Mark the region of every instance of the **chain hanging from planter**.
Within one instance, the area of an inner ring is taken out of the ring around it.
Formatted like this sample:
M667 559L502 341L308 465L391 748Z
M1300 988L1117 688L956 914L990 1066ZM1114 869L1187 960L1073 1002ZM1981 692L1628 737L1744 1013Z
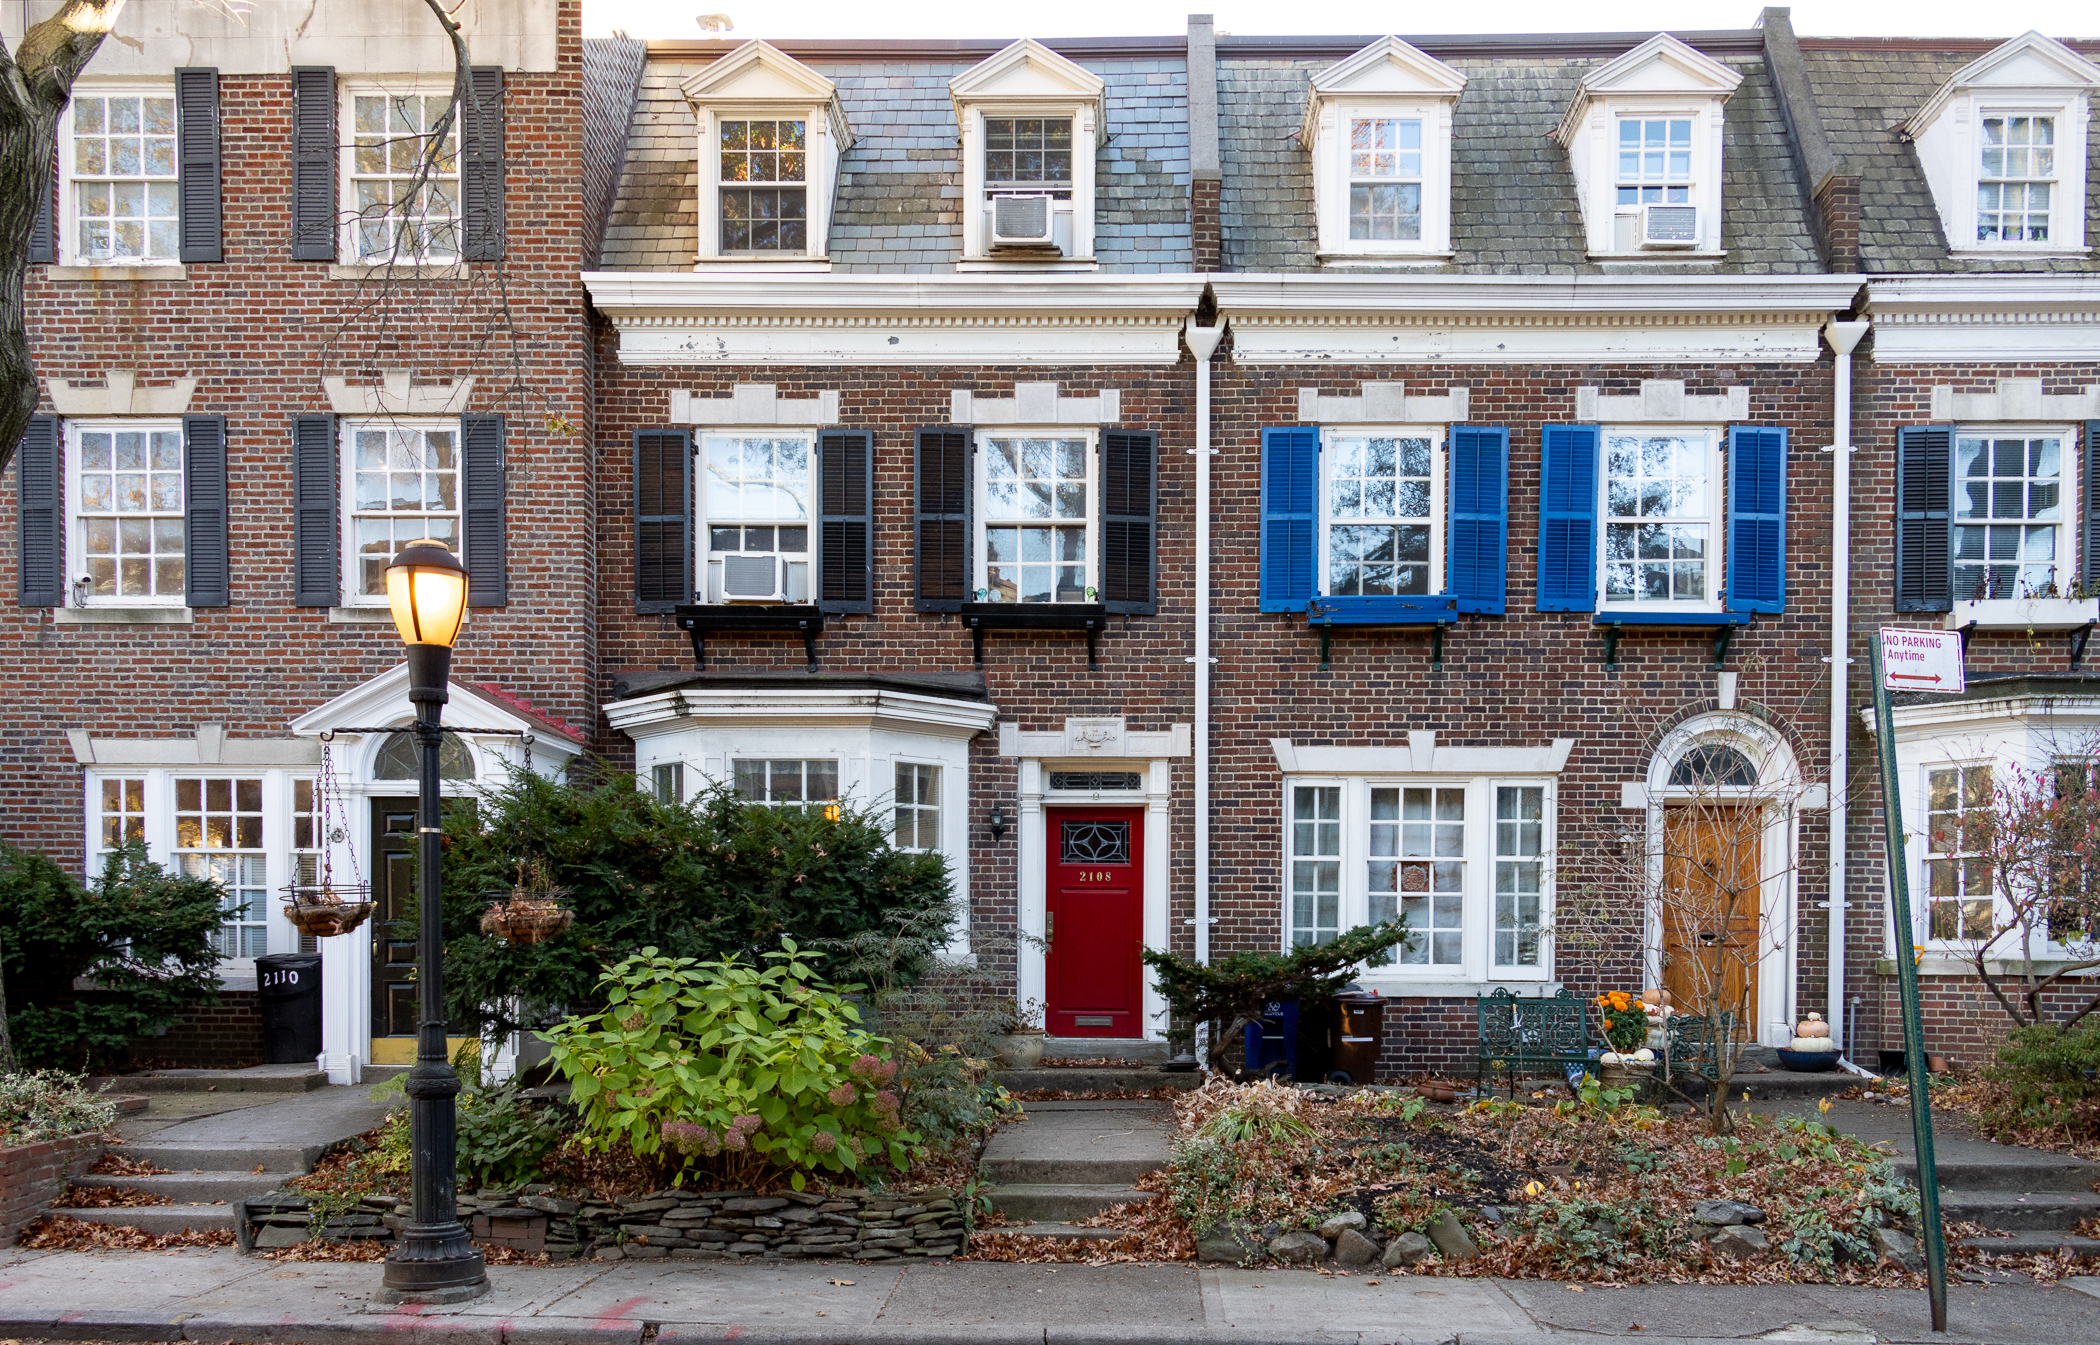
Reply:
M574 919L566 889L554 886L546 870L544 859L518 859L515 884L511 890L483 894L491 902L480 922L481 932L517 945L530 945L552 938L570 927Z
M312 840L318 853L312 882L296 881L284 887L286 917L305 934L321 938L350 933L366 922L374 907L368 887L363 881L354 846L348 848L352 882L336 883L332 875L332 857L336 846L347 841L348 810L332 766L330 734L324 734L316 780L313 785Z

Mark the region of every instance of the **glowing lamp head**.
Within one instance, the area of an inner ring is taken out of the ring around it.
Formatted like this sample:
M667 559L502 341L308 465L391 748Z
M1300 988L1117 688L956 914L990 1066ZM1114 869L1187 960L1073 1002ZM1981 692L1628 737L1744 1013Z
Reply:
M412 543L400 551L385 572L390 609L402 639L409 645L453 646L467 615L468 573L450 550L441 544L426 540Z

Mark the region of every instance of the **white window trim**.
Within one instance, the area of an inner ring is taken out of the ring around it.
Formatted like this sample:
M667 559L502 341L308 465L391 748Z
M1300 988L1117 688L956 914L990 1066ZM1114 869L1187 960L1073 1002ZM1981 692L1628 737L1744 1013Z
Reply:
M893 847L894 839L895 776L897 767L906 765L928 767L935 771L935 792L933 802L923 805L909 805L933 811L935 816L936 845L929 849L910 847L902 848L904 853L960 854L966 850L967 836L950 836L951 809L947 806L948 775L953 773L943 769L946 763L936 759L912 754L894 753L889 756L891 788L887 794L877 796L876 807L891 810L887 821Z
M989 473L986 469L985 441L991 438L1014 439L1033 437L1081 440L1087 469L1086 496L1082 552L1084 571L1082 592L1099 593L1099 499L1101 472L1098 432L1091 428L1068 426L1032 427L1003 427L977 429L972 446L971 593L980 601L989 601L987 527L992 525L986 506ZM1067 524L1067 520L1002 520L1002 524ZM1059 604L1016 604L1012 606L1055 606Z
M1425 595L1403 595L1409 597L1442 595L1449 583L1445 554L1448 519L1448 424L1405 426L1323 426L1320 462L1316 589L1320 596L1329 596L1330 571L1329 560L1333 466L1338 456L1335 445L1342 439L1380 437L1427 437L1432 440L1431 453L1430 555L1429 562L1431 585Z
M423 430L448 429L454 433L456 482L454 516L458 519L456 558L466 563L464 432L459 418L437 417L344 417L337 420L340 528L341 591L342 609L388 608L387 595L359 593L359 560L356 548L355 467L355 439L358 429L370 428Z
M1600 426L1598 452L1595 569L1599 613L1711 613L1725 611L1726 554L1728 521L1726 459L1727 427L1706 425L1622 424ZM1710 541L1706 600L1612 601L1607 595L1607 559L1609 516L1609 440L1615 434L1658 434L1676 437L1706 436L1709 443L1709 515Z
M1098 152L1098 119L1094 101L1077 96L1065 101L1016 102L1005 99L964 103L959 106L964 184L962 217L964 263L995 264L1031 269L1077 263L1091 267L1095 261L1096 211L1096 160ZM1048 262L1017 258L990 248L984 154L986 118L1069 118L1073 124L1072 148L1073 166L1070 200L1052 203L1053 213L1069 215L1070 251Z
M356 203L354 164L355 142L355 100L357 96L452 96L455 86L449 81L410 78L402 80L340 81L338 92L338 208L337 251L339 265L357 268L359 273L431 269L447 274L464 267L464 177L465 141L463 116L456 108L451 135L456 146L455 171L450 177L458 213L455 232L459 252L455 256L429 259L400 253L369 259L361 257L355 234L361 218Z
M75 106L70 100L61 115L57 135L59 181L52 207L60 265L100 270L112 268L153 270L181 267L179 237L176 256L166 258L120 257L93 259L83 257L80 250L78 212L75 194L77 184L73 133ZM174 101L177 92L172 81L131 80L105 83L83 80L75 86L74 96L164 96ZM178 108L177 174L166 180L179 185L181 154Z
M2055 437L2060 441L2059 517L2056 523L2056 585L2061 595L2078 582L2083 539L2077 524L2082 516L2079 502L2085 485L2078 471L2084 446L2077 426L2017 423L1974 422L1954 425L1950 450L1950 472L1959 470L1959 441L1965 437ZM2072 618L2097 607L2095 599L2032 599L2019 596L1978 600L1966 598L1957 590L1951 619L1957 615L1981 629L2036 629L2053 626L2059 603L2069 605L2062 611ZM1953 569L1954 530L1965 525L1958 512L1962 477L1952 477L1949 517L1950 577Z
M2085 236L2087 183L2089 100L2083 91L1975 90L1953 99L1915 139L1953 256L2080 256L2089 253ZM2050 241L1978 241L1976 235L1984 117L1998 115L2038 115L2056 117L2056 177L2051 204Z
M828 235L839 168L838 138L825 103L785 105L738 101L694 106L698 132L698 249L695 269L722 269L726 267L761 267L769 269L829 269ZM804 120L805 247L801 251L722 252L720 239L721 197L719 127L722 120Z
M1451 229L1452 99L1440 97L1371 98L1362 97L1325 99L1319 116L1312 159L1318 227L1317 254L1322 263L1345 263L1351 260L1434 259L1452 256ZM1357 117L1418 120L1422 126L1421 237L1415 240L1358 240L1350 237L1349 214L1351 142L1347 127Z
M712 435L736 438L799 439L808 447L807 517L806 596L795 606L817 603L820 580L820 552L818 436L814 431L774 426L747 425L723 427L695 428L692 479L697 603L725 607L761 607L767 604L752 602L731 602L713 597L713 565L709 527L716 522L707 513L706 440ZM743 520L719 520L721 526L743 526Z
M64 553L73 572L65 578L70 607L85 609L112 609L181 608L187 606L187 594L134 596L114 595L103 597L92 596L81 581L85 576L87 554L80 488L81 469L80 433L94 431L126 431L151 432L172 430L182 437L183 424L179 418L102 418L74 420L69 418L63 421L66 525ZM184 436L183 453L184 506L174 511L185 523L185 576L188 563L187 501L188 445Z
M1459 965L1393 965L1361 968L1357 981L1390 994L1474 994L1492 985L1542 986L1554 979L1554 955L1550 933L1556 895L1557 778L1551 775L1351 774L1287 774L1283 775L1278 805L1285 842L1279 846L1279 951L1291 950L1291 831L1294 791L1302 786L1341 788L1341 868L1339 928L1342 933L1368 923L1369 795L1373 788L1463 788L1466 796L1466 870L1464 896L1464 955ZM1536 967L1494 965L1494 806L1497 787L1537 787L1545 789L1541 869L1541 913L1540 960Z
M1726 167L1724 99L1715 97L1613 95L1594 99L1569 147L1585 218L1588 255L1592 258L1707 261L1722 257L1723 175ZM1639 208L1618 206L1618 122L1623 117L1690 117L1693 122L1690 202L1699 210L1699 242L1690 248L1640 247L1636 228L1634 246L1622 250L1616 244L1616 221L1621 215Z

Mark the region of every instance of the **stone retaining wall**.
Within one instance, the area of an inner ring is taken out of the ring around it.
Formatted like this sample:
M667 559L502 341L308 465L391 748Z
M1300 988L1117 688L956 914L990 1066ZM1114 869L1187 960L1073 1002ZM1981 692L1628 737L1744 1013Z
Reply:
M70 1179L87 1171L101 1158L106 1146L100 1134L92 1133L0 1149L0 1246L12 1245L22 1230L37 1219L63 1191Z

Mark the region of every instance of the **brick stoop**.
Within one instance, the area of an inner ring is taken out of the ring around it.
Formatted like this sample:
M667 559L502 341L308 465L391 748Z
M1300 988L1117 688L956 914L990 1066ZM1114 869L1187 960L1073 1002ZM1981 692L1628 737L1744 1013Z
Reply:
M0 1246L10 1246L28 1224L43 1216L50 1203L61 1194L69 1180L88 1171L105 1152L106 1145L100 1134L81 1135L0 1149Z

